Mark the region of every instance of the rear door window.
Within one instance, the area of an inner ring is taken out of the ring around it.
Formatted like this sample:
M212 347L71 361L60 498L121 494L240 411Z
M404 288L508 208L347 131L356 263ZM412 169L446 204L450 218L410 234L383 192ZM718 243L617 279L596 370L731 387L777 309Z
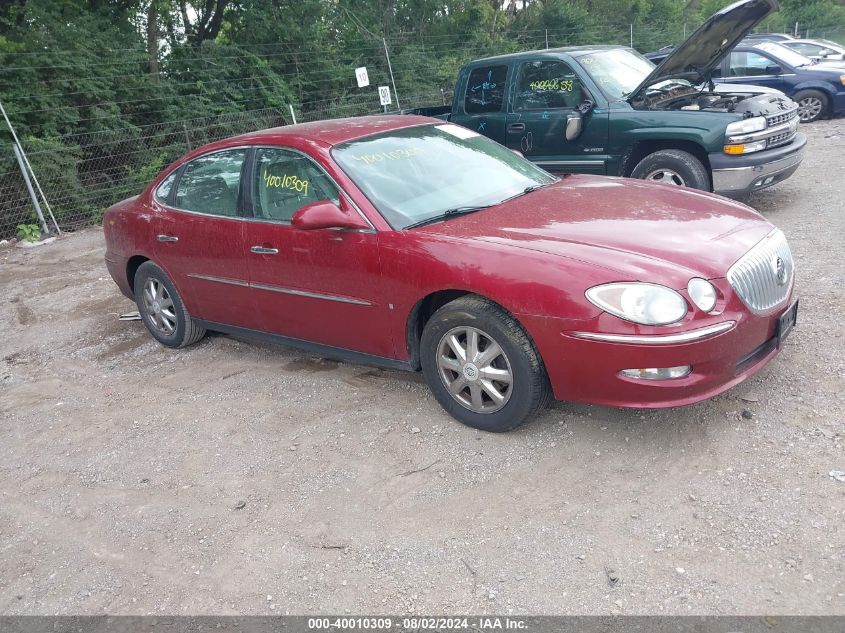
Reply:
M469 75L465 97L465 113L470 114L498 112L503 110L505 92L506 88L508 69L507 65L476 67Z
M241 173L247 149L237 149L218 152L197 158L186 165L178 183L174 202L174 206L179 209L219 216L233 217L238 215L238 203L240 192Z

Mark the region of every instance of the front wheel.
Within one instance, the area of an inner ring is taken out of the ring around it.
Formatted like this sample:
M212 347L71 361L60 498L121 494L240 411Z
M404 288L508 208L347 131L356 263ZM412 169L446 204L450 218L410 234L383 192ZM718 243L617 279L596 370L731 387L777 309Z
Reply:
M799 92L793 96L793 100L798 104L799 108L798 112L800 120L805 123L817 121L827 113L828 109L828 97L823 93L816 90L807 90Z
M495 304L480 297L463 297L447 304L435 312L426 324L421 338L421 362L424 375L435 397L444 409L459 421L471 427L490 432L503 432L515 429L547 404L550 392L548 380L540 357L528 335L515 319Z
M144 323L154 338L167 347L179 348L196 343L205 335L206 330L195 323L188 313L173 283L163 270L148 260L140 266L136 273L134 283L135 300Z
M631 177L681 186L685 186L706 191L710 191L710 181L707 169L698 158L686 151L673 149L669 150L659 150L644 157L634 168L631 173Z

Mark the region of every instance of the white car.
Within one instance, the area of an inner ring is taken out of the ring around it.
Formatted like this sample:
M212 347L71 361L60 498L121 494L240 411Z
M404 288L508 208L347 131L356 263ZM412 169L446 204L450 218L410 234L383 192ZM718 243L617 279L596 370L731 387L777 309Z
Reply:
M833 61L839 61L845 59L845 46L836 43L825 39L795 39L780 42L778 43L813 60L820 61L828 60Z

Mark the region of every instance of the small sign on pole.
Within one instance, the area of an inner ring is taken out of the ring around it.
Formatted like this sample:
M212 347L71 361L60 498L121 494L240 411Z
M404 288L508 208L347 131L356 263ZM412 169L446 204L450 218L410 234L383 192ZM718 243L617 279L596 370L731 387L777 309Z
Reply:
M389 86L379 86L378 89L381 106L386 106L392 104L391 94Z
M355 69L355 73L359 89L361 88L369 86L369 80L368 73L366 67L360 67Z

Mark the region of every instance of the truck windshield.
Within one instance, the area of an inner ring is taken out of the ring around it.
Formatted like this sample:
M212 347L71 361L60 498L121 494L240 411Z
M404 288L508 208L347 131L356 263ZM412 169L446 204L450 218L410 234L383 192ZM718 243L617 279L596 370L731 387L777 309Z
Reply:
M401 229L443 216L449 217L449 211L483 208L554 182L556 178L505 147L471 130L452 124L410 127L378 134L335 146L331 153L335 160L394 228Z
M611 49L583 56L577 59L609 97L613 99L623 99L637 88L654 69L655 65L643 57L627 49Z

